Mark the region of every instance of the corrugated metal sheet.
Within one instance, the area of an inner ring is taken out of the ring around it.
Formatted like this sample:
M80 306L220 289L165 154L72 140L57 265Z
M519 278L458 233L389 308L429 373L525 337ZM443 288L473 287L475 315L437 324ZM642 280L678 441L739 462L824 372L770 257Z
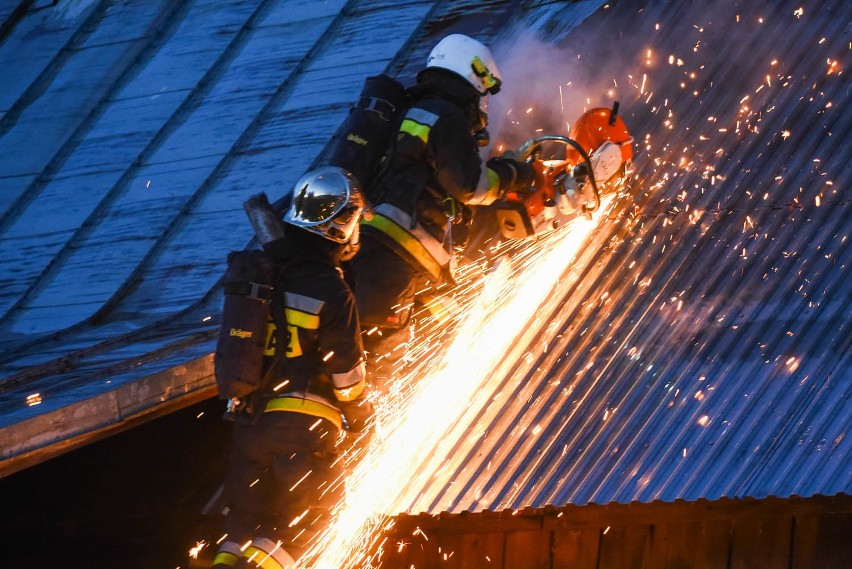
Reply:
M615 2L558 42L565 61L579 60L595 85L608 82L638 143L636 195L621 201L587 248L582 264L586 267L523 360L499 388L501 405L481 411L479 440L457 444L436 480L410 506L408 512L477 511L566 505L851 493L852 489L852 442L848 437L852 415L852 318L850 166L850 32L852 4L840 2L721 2L711 3ZM561 14L551 3L542 17L542 27L558 37Z
M313 2L302 1L81 3L30 12L1 36L0 185L9 200L0 205L0 365L0 427L17 424L211 353L225 250L244 247L251 237L240 203L257 190L277 196L314 160L357 93L364 75L387 69L409 78L437 38L454 30L495 38L521 88L494 98L491 120L508 143L517 143L535 129L562 129L586 107L618 101L637 141L635 196L621 200L585 249L582 272L512 375L503 381L501 404L481 411L479 439L462 436L439 479L420 491L409 512L498 510L553 505L730 497L832 494L852 492L850 343L852 339L848 117L851 7L845 2L609 2ZM538 41L510 26L514 17L538 32ZM41 391L43 404L27 408L24 397ZM528 114L506 107L526 105L524 96L537 104Z

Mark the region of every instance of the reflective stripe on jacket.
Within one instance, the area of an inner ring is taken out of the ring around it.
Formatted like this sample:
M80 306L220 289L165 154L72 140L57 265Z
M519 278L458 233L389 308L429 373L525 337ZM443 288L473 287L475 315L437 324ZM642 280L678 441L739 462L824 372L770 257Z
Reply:
M466 205L488 205L498 196L499 180L482 162L464 109L447 99L429 96L418 101L406 111L386 167L370 191L374 197L374 219L361 221L367 228L382 233L423 267L424 271L437 280L450 264L454 246L463 246L467 236L470 211L464 209Z
M296 562L288 552L284 550L280 541L276 542L266 538L256 538L244 546L235 542L226 541L222 543L212 565L236 567L242 557L251 562L251 566L260 567L264 569L292 569L296 567Z
M343 427L340 410L326 399L319 396L307 393L301 394L290 393L285 396L276 397L268 401L265 408L265 412L280 411L286 411L300 413L326 419L334 424L339 430Z
M312 252L310 240L294 229L287 237L292 253L284 252L287 267L276 287L272 306L274 323L283 326L284 330L270 331L267 354L272 356L284 349L284 358L269 357L267 365L276 365L275 376L267 387L265 411L286 411L306 414L329 420L339 428L343 425L342 415L346 415L344 407L365 398L366 378L363 347L354 296L336 263L321 256L322 251Z
M423 226L418 222L413 223L412 217L391 203L385 203L374 207L372 219L362 223L385 234L397 243L435 279L439 279L444 268L448 266L451 260L451 255L438 240L425 230Z

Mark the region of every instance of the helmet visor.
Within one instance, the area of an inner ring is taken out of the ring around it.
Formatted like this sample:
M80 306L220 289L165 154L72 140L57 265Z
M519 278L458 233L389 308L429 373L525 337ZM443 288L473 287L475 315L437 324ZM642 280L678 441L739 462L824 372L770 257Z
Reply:
M319 175L309 183L305 183L300 187L295 188L292 212L292 220L302 225L318 225L330 220L342 210L349 202L350 193L348 188L341 186L338 176Z
M345 242L352 236L359 224L362 212L362 208L358 205L351 203L343 208L338 215L334 216L323 228L325 233L328 238L338 242Z

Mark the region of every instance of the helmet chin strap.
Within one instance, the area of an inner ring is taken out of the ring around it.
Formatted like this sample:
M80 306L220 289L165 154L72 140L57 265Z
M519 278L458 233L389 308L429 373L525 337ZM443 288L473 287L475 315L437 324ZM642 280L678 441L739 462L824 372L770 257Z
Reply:
M468 107L467 111L471 132L478 147L484 147L490 145L490 134L487 130L488 120L488 116L486 112L481 109L478 99L474 104Z
M357 254L360 249L360 233L359 228L357 225L352 234L346 243L342 244L339 259L342 263L350 260Z

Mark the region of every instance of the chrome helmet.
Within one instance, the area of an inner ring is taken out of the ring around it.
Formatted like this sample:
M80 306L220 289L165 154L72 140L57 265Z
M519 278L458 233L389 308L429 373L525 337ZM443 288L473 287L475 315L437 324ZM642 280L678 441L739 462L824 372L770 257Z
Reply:
M284 216L285 222L305 229L337 243L347 243L357 228L364 209L364 203L357 180L348 172L339 167L325 166L309 172L302 176L294 187L291 204Z
M428 57L426 66L446 69L455 73L466 80L482 95L498 93L502 84L500 73L491 51L487 46L468 36L460 34L452 34L441 40L432 50Z

